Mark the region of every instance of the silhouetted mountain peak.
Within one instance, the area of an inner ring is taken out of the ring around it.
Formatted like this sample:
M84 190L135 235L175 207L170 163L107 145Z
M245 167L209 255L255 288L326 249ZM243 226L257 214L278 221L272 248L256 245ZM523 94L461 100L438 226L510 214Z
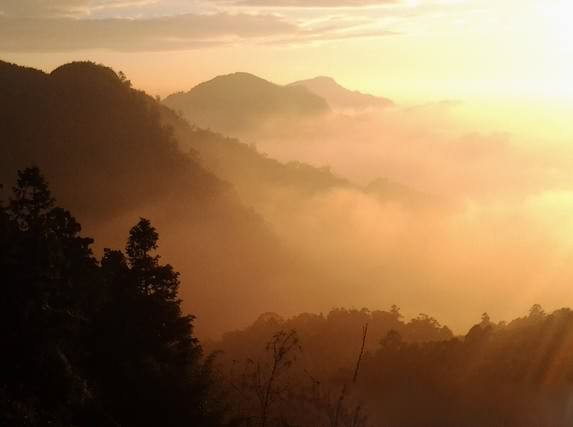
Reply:
M231 81L237 83L249 83L269 85L274 85L274 84L266 80L251 73L245 72L236 72L228 74L217 76L209 82L218 82L226 80Z
M61 66L53 70L49 75L56 81L65 81L68 85L74 82L81 82L85 84L89 82L94 85L110 86L114 86L118 87L124 83L115 71L108 67L91 62L85 61L81 62L72 62Z
M251 97L259 94L263 91L268 93L275 92L281 87L255 75L245 72L236 72L231 74L221 75L205 82L199 84L186 93L189 94L195 94L202 91L208 91L209 95L224 91L228 91L230 96L235 93L245 97Z
M30 92L43 86L48 76L40 70L21 66L0 60L0 92L7 96L25 97Z
M192 123L202 127L210 127L222 132L232 133L252 128L258 126L267 119L271 119L290 117L305 117L324 113L330 110L328 103L322 98L303 87L281 86L246 72L238 72L219 76L198 85L186 93L181 92L168 96L164 101L165 105L179 112Z
M77 74L81 73L85 76L88 75L92 75L105 76L111 79L117 80L118 79L117 75L111 68L101 65L95 63L90 61L77 61L73 62L67 63L56 68L50 73L53 76L69 74Z

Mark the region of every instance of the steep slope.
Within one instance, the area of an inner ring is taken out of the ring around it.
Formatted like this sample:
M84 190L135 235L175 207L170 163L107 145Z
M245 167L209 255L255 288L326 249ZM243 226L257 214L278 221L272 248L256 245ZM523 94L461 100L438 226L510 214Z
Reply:
M444 202L437 198L382 177L363 187L335 174L327 167L317 167L301 162L292 162L284 163L270 157L259 151L256 146L246 144L235 138L230 138L215 132L192 126L170 109L162 108L162 121L172 129L181 149L185 152L191 151L195 157L200 159L202 165L219 177L232 183L240 197L249 205L257 208L270 201L277 204L276 193L280 191L306 198L337 190L347 190L373 196L383 202L397 203L409 208L430 208L439 206Z
M373 96L356 91L352 91L343 87L330 77L322 76L310 79L298 81L290 84L289 87L305 87L311 92L325 99L332 108L339 111L352 110L360 111L361 110L385 108L390 107L394 105L393 101L386 98Z
M179 150L169 129L161 124L159 112L161 107L152 98L131 88L128 81L120 79L113 70L90 63L66 64L49 74L0 62L0 183L4 184L4 190L0 190L0 200L5 199L19 169L36 164L47 177L56 198L76 215L88 233L96 237L96 250L123 245L127 232L140 216L149 218L161 234L161 252L168 261L181 267L183 284L181 291L185 308L198 316L198 333L202 336L216 334L245 323L270 307L280 311L275 295L279 286L296 292L294 284L301 282L290 272L298 262L286 252L261 218L240 202L231 186L203 168L197 159L183 153Z
M243 143L237 139L226 137L221 134L189 125L186 120L180 117L170 109L164 108L162 112L162 117L165 124L172 128L182 150L186 152L190 150L201 162L207 169L228 182L232 182L239 195L250 205L256 206L261 203L270 200L272 193L278 190L285 190L307 196L337 188L355 188L351 182L334 174L327 168L319 168L299 162L282 163L259 152L255 146Z
M261 122L271 119L282 118L312 117L329 111L329 107L326 101L303 87L283 87L247 73L236 73L217 77L209 81L202 83L185 93L179 93L171 95L164 100L164 104L183 115L189 122L203 128L211 128L219 132L235 134L244 130L256 128Z
M5 120L0 121L0 133L2 140L0 147L0 180L5 183L10 182L18 168L32 164L39 165L53 184L61 201L84 218L105 219L127 209L132 209L183 190L187 196L199 197L219 191L223 184L192 159L181 154L168 130L160 124L157 108L144 93L133 90L110 69L89 63L71 63L58 68L50 74L0 63L0 114Z

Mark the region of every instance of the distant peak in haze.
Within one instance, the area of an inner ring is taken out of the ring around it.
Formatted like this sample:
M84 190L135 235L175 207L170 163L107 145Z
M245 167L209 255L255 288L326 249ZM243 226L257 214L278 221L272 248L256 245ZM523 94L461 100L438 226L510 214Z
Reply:
M336 85L340 86L339 85L335 79L329 76L317 76L313 78L305 81L311 81L328 83ZM303 81L300 82L304 82L304 79ZM293 83L296 84L297 82Z
M298 81L291 84L291 85L295 85L309 83L311 82L319 84L318 83L334 85L341 87L343 87L337 83L335 79L329 76L316 76L316 77L309 79Z
M301 118L312 117L331 111L326 100L304 87L281 86L251 74L243 72L237 72L232 74L222 75L198 85L187 92L182 92L171 95L164 100L165 105L181 113L188 121L201 127L213 129L236 136L238 132L256 128L268 119L287 118Z
M325 99L332 108L336 110L361 110L385 108L393 106L395 104L389 99L362 93L358 91L353 91L346 88L339 84L334 78L327 76L317 76L317 77L305 80L298 81L290 84L289 87L304 87L315 94Z
M199 84L195 87L188 92L190 92L198 88L208 86L218 85L222 84L226 85L239 84L245 84L269 87L274 86L274 84L262 78L250 73L246 72L235 72L230 74L220 75L212 79L205 82Z

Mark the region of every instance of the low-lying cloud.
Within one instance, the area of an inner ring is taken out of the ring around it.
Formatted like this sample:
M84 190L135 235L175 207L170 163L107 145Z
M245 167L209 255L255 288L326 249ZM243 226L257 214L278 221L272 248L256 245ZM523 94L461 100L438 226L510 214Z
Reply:
M573 176L570 165L564 163L564 147L549 140L542 146L524 142L525 136L493 129L475 130L456 121L454 112L465 107L452 101L411 108L396 108L356 114L335 113L324 117L294 124L268 122L252 133L239 136L258 144L261 150L284 161L297 160L317 165L329 165L339 174L365 184L379 177L386 177L431 194L454 198L482 200L505 196L523 196L547 190L573 190Z
M464 105L448 102L407 109L398 108L366 113L329 115L320 120L289 122L271 121L244 139L258 144L260 150L285 161L294 160L329 166L339 174L364 185L378 177L384 177L435 197L436 204L425 208L412 207L398 200L354 188L340 187L308 195L285 188L271 191L272 196L255 206L288 248L320 269L322 276L306 284L308 294L302 308L285 304L282 313L289 314L301 310L324 311L334 306L345 306L378 308L399 304L409 316L426 311L461 332L478 321L482 311L489 311L494 319L513 318L537 302L552 310L572 300L573 260L573 165L561 146L548 144L541 148L531 145L520 136L493 130L472 131L472 127L455 121L451 113Z

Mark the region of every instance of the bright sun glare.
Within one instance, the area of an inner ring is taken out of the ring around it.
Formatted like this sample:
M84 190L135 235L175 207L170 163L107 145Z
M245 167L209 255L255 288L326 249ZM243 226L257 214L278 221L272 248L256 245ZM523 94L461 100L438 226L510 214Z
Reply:
M559 0L552 2L543 2L542 7L543 12L547 19L545 31L549 32L552 41L557 43L559 49L562 49L570 54L573 54L573 26L571 19L573 16L573 3L569 0Z
M571 19L573 15L573 3L569 0L538 1L534 2L534 7L524 10L523 14L514 18L510 26L517 30L513 35L514 39L510 43L510 51L519 52L518 55L522 58L513 69L514 76L511 81L518 82L522 78L524 82L522 89L545 98L562 101L569 105L573 102L573 86L570 79L573 74L573 25ZM505 37L503 31L499 37ZM514 2L519 7L519 2Z
M552 74L556 77L554 81L545 83L552 87L552 92L570 101L573 101L573 87L571 84L571 77L573 70L573 24L571 19L573 16L573 3L569 0L559 0L552 2L544 1L542 6L545 17L545 24L543 30L546 35L545 46L549 54L551 65L555 67Z

